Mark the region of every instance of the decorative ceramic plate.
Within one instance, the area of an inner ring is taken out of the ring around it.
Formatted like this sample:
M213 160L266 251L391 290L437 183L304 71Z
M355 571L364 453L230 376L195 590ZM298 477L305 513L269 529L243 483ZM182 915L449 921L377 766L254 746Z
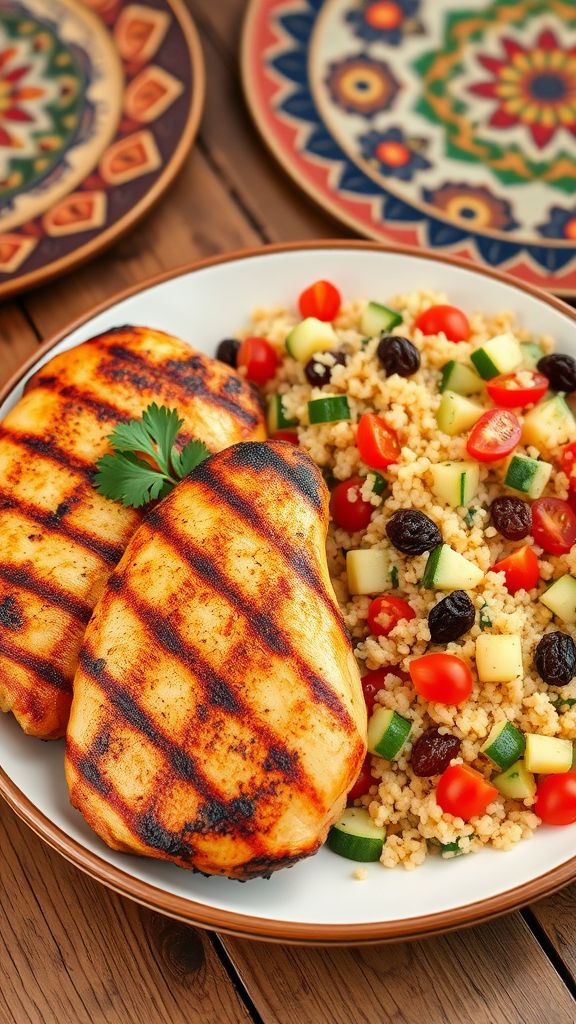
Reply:
M0 792L20 816L50 845L94 878L149 907L198 925L253 937L302 942L345 943L414 937L477 922L535 899L576 878L576 826L561 828L541 827L534 836L505 853L492 849L449 861L431 857L415 871L385 869L380 863L367 865L367 880L360 882L352 878L355 865L323 848L317 855L266 880L257 879L242 885L222 878L204 878L165 863L119 854L105 847L69 803L64 779L62 743L43 743L22 734L12 716L0 715ZM454 304L492 314L509 308L536 333L552 333L560 350L576 353L576 313L551 296L543 296L488 271L429 255L382 249L374 243L331 243L280 247L216 259L187 270L172 273L121 297L47 344L34 362L23 368L0 396L0 419L21 394L26 377L51 356L117 324L141 323L176 334L212 355L219 340L246 324L253 307L289 304L321 272L348 296L378 295L404 291L424 283L427 289L446 291Z
M95 254L132 226L164 191L177 173L196 133L203 101L204 76L201 52L193 24L181 0L0 0L0 297L34 286Z
M576 6L573 0L270 0L250 0L243 38L243 78L249 105L264 139L295 180L334 215L364 234L381 240L421 246L466 257L512 273L526 281L565 294L576 294Z

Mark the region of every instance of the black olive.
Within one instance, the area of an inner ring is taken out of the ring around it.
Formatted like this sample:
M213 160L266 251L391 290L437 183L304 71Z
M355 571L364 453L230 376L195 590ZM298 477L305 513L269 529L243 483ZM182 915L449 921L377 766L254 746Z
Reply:
M530 533L532 524L532 514L530 505L518 497L503 496L495 498L490 507L491 520L493 525L504 538L514 541L522 539Z
M307 380L312 386L321 387L330 383L332 371L335 365L346 365L346 357L343 352L332 351L323 354L329 356L332 361L330 365L313 358L307 362L304 368L304 372Z
M410 759L411 766L415 775L419 777L430 777L442 773L449 765L452 759L459 755L461 742L459 738L451 734L440 733L438 726L431 726L414 743Z
M412 509L396 511L388 522L386 528L387 535L395 548L405 554L412 555L418 555L431 550L443 542L439 528L430 518L420 511Z
M402 377L409 377L416 373L420 366L420 355L414 344L407 338L393 335L385 336L380 339L377 349L377 355L385 370L387 377L396 374Z
M431 609L428 620L432 644L445 644L458 639L471 629L475 621L475 608L468 594L462 589L449 594Z
M538 362L537 367L538 371L544 375L549 381L551 389L555 391L570 392L576 390L576 359L569 355L558 353L542 357Z
M216 352L216 358L220 361L234 368L237 368L237 357L240 346L240 342L235 339L228 338L221 341L218 346Z
M537 645L534 658L536 669L544 682L551 685L560 686L568 684L576 674L576 645L571 636L560 631L554 631L544 635Z

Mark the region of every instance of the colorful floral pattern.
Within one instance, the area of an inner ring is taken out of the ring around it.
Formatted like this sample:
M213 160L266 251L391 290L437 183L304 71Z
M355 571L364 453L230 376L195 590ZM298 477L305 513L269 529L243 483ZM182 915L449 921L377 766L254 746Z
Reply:
M384 132L371 131L358 137L358 142L361 155L369 163L377 166L382 173L405 181L410 180L419 171L429 168L431 164L423 155L427 145L427 140L422 138L408 138L402 129L397 127L392 127Z
M493 229L499 231L508 231L518 226L513 217L511 204L506 200L497 197L485 187L473 186L463 183L447 183L434 190L423 189L423 198L435 209L444 212L451 221L465 223L478 229Z
M368 42L376 42L381 41L397 47L407 35L422 31L421 23L416 17L420 4L420 0L365 0L358 9L353 9L347 12L346 19L357 37Z
M393 101L399 89L399 84L388 65L382 62L361 56L344 59L331 65L328 72L326 83L334 103L346 112L359 114L369 117L386 109Z
M553 207L550 211L550 216L548 221L540 226L540 231L543 237L553 239L559 239L572 241L576 242L576 207L568 210L560 207Z

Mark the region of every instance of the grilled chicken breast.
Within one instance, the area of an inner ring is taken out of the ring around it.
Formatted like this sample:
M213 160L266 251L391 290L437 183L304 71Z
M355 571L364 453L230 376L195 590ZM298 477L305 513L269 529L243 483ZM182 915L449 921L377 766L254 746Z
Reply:
M266 875L316 851L339 813L366 753L366 712L357 664L335 600L326 565L325 546L329 499L322 477L308 456L287 443L239 444L208 459L147 516L110 579L86 633L74 686L74 697L67 738L66 771L71 800L102 839L114 849L172 861L182 867L242 879Z
M118 422L139 416L152 400L178 409L185 422L187 437L198 437L214 452L240 440L264 438L263 414L256 394L233 369L192 350L186 343L161 332L139 327L124 327L112 330L52 359L30 379L23 397L0 425L0 709L14 714L25 732L47 739L63 736L68 719L73 679L84 630L107 579L140 522L142 515L98 495L91 483L96 460L107 451L107 438Z

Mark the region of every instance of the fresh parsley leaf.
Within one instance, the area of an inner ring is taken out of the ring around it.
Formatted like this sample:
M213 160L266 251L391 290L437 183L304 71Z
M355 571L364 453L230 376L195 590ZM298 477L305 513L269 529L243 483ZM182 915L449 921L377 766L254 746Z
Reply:
M554 706L557 711L561 713L564 711L570 710L572 707L576 706L576 698L571 698L569 697L565 698L559 695L551 698L551 702Z
M480 608L479 624L482 631L486 629L491 628L493 624L491 619L488 613L488 606L486 603Z
M188 443L180 452L173 450L172 455L172 463L176 472L180 478L183 478L193 471L198 465L208 457L209 453L207 447L201 442L196 440Z
M467 511L465 517L465 521L468 527L472 527L474 523L477 510L474 506L470 506Z
M398 567L395 565L393 565L390 570L390 578L393 588L397 588L399 583L399 576Z

